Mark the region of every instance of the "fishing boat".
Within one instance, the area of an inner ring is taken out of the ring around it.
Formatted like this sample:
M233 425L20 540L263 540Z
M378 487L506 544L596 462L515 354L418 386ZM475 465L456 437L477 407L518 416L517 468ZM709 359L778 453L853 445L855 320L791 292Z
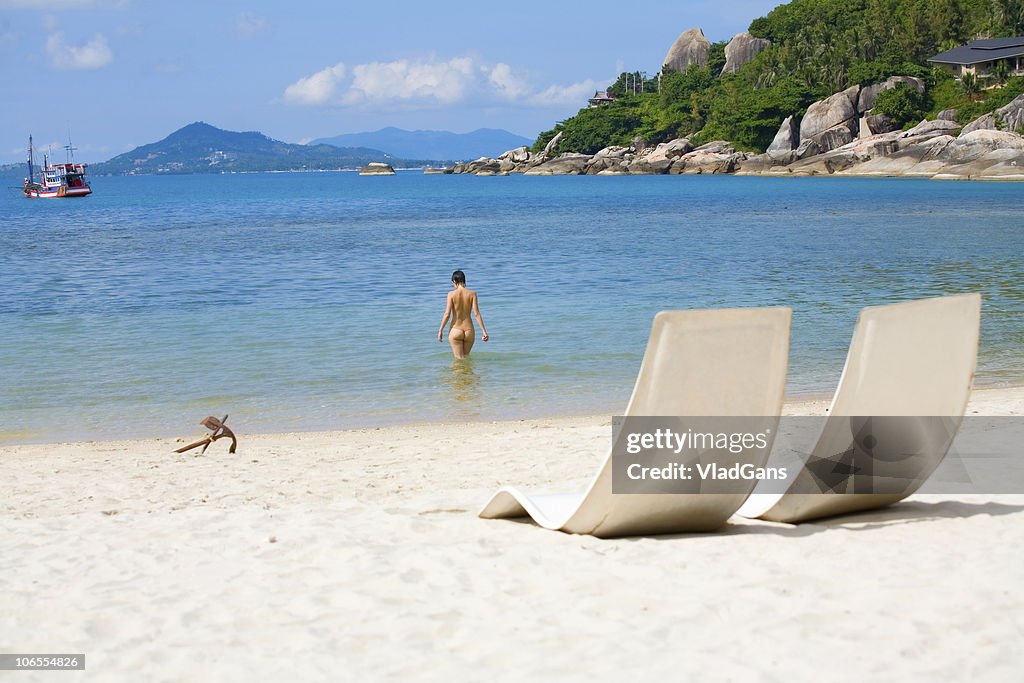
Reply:
M83 197L93 193L85 177L87 164L75 163L73 159L74 148L70 143L64 147L68 155L66 163L50 163L48 156L44 154L44 163L37 181L35 175L34 152L32 139L30 135L28 147L28 164L29 176L24 180L23 195L29 198L54 198Z

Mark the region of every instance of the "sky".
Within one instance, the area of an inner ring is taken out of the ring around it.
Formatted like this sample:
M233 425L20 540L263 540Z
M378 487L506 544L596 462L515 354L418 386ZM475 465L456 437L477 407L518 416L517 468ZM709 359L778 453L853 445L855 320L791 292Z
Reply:
M671 44L684 30L700 25L710 41L727 40L778 4L780 0L611 1L415 2L390 0L274 2L219 0L163 2L133 0L0 0L0 163L24 162L28 135L34 135L37 148L61 149L71 133L78 161L97 162L160 139L188 123L201 120L226 130L258 130L273 138L293 143L386 127L466 132L480 128L501 128L531 138L576 112L596 90L608 86L622 70L657 72Z

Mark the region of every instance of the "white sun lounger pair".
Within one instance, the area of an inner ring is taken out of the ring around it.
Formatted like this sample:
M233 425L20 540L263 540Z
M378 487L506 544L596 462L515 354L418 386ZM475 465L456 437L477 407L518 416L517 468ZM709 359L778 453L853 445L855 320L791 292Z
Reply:
M789 307L718 310L668 311L656 314L647 348L625 416L780 416L786 379L791 313ZM964 413L972 385L978 349L981 297L977 293L865 308L859 316L845 366L829 412L833 416L939 416L953 419L957 426ZM802 469L782 494L749 498L756 481L748 489L725 493L612 493L613 459L610 452L595 478L583 493L528 495L512 487L500 488L478 515L488 519L530 517L542 527L563 532L608 537L706 531L719 528L735 513L788 523L886 506L911 494L945 456L951 437L924 461L916 464L915 483L895 493L818 493L812 485L813 473ZM825 457L837 452L837 435L827 422L811 455ZM770 438L763 448L748 449L744 455L755 468L765 465L772 447Z

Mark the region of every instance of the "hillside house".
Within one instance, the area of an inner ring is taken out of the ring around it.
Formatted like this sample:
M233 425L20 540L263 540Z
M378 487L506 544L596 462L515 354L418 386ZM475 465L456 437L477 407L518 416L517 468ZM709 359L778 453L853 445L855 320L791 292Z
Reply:
M1001 62L1006 63L1006 74L1019 76L1024 75L1024 36L1017 37L975 40L929 58L927 62L947 68L959 79L968 74L973 75L981 81L991 78L996 65Z

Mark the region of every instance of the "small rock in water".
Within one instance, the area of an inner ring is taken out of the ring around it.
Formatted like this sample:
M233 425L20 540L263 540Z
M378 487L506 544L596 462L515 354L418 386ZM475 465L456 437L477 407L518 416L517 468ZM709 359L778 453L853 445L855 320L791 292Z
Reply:
M395 170L391 165L381 162L371 162L359 170L359 175L364 176L387 175L395 175Z

